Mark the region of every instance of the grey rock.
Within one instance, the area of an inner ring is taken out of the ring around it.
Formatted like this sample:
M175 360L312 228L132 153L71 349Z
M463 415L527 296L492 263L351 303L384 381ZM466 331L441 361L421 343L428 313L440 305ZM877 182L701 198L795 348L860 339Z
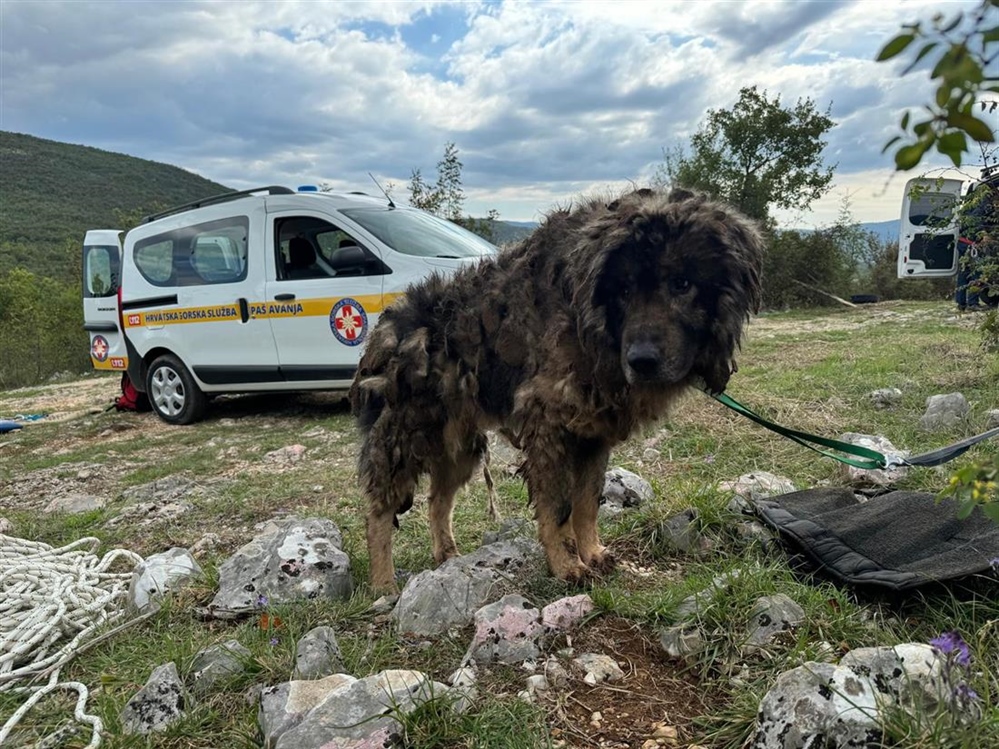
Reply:
M209 532L204 535L190 547L190 552L192 556L197 557L215 551L221 543L221 537L217 534Z
M114 527L126 521L132 522L141 525L150 525L155 523L175 520L193 509L193 505L189 502L179 501L169 501L167 502L140 502L124 507L118 516L108 520L107 527Z
M907 475L909 469L904 466L898 466L885 469L864 469L844 464L840 464L839 468L845 481L851 484L859 486L887 486L895 484ZM897 449L885 436L854 433L845 433L840 436L840 440L851 444L868 448L881 453L890 459L900 459L910 456L908 451Z
M697 521L698 513L695 508L689 508L667 519L662 526L664 540L672 547L682 552L687 553L697 549L700 538L699 529Z
M731 512L740 513L747 512L752 513L752 502L778 495L794 492L796 488L791 480L765 471L757 471L739 476L736 480L720 482L718 486L719 491L733 493L734 497L729 503L728 507Z
M935 431L950 430L961 426L966 422L970 409L970 405L962 393L953 393L930 396L926 402L926 411L920 419L920 427L925 431Z
M235 639L200 650L193 660L189 677L192 692L199 696L207 693L217 686L244 672L253 659L252 653Z
M373 749L392 745L402 730L397 718L432 699L448 695L448 687L432 681L427 675L415 671L389 670L348 684L329 693L324 700L311 709L297 725L283 733L274 744L276 749Z
M483 534L482 545L487 546L501 541L505 541L520 538L530 538L535 536L535 525L532 521L522 518L508 518L500 523L499 528L493 531L487 531Z
M745 546L751 546L756 545L766 549L772 547L776 542L776 538L773 532L757 521L753 520L748 520L737 523L734 527L735 533L739 542Z
M523 462L524 456L522 452L516 448L504 437L498 433L492 432L489 436L490 463L507 475L515 475Z
M779 594L758 598L750 616L750 623L751 629L746 643L751 646L762 646L772 641L779 633L791 630L799 625L804 621L805 613L801 606L784 594Z
M544 629L550 632L568 632L578 627L584 618L594 610L594 602L588 594L579 594L554 601L543 608L541 618Z
M169 476L127 489L123 492L122 497L127 504L149 503L160 504L178 501L196 492L197 486L194 481L183 475L180 474Z
M700 627L687 625L676 625L665 629L660 634L660 643L667 654L674 658L690 660L704 649L706 643L705 636Z
M572 660L573 665L584 672L583 682L591 686L605 682L614 682L624 678L624 674L616 660L606 655L597 653L584 653Z
M73 493L54 497L44 508L43 513L56 513L77 514L101 509L108 503L106 498L83 493Z
M516 664L537 658L540 653L539 640L543 632L540 611L520 595L511 594L478 610L474 615L475 631L472 641L463 662Z
M399 594L386 594L375 600L370 607L370 611L376 615L385 615L391 613L399 599Z
M309 631L299 640L296 651L296 663L293 677L301 680L322 678L329 675L344 672L344 667L340 648L332 628L328 626L319 626Z
M729 589L741 576L740 570L736 569L713 578L712 583L705 589L686 598L679 604L675 613L677 621L684 622L698 618L703 610L714 602L715 597L718 593Z
M272 604L319 598L344 599L351 595L353 587L349 557L341 550L342 538L336 525L327 519L289 517L267 525L265 532L241 548L221 565L219 590L209 607L229 611L252 611L262 597Z
M146 683L128 702L122 710L120 717L124 732L128 734L146 734L163 731L183 716L186 702L186 694L175 664L171 662L154 669Z
M494 543L482 546L468 554L451 559L447 563L491 569L504 573L509 576L534 567L543 560L543 551L538 541L533 538L517 536L509 539L503 539Z
M838 665L810 662L780 675L760 705L758 730L752 745L755 749L804 749L815 746L844 747L880 744L881 736L882 710L900 708L908 712L915 726L926 730L942 705L959 712L958 718L969 724L981 717L971 704L956 705L951 688L944 676L944 662L927 644L907 643L891 647L857 649L847 654Z
M878 409L884 409L893 407L901 403L903 395L901 390L897 388L883 388L871 392L868 397L874 407Z
M933 716L939 707L951 704L953 695L948 689L943 674L946 662L929 645L922 643L905 643L891 647L869 647L852 650L840 659L840 666L849 669L858 676L870 678L879 697L888 698L907 709L916 716Z
M296 680L265 688L260 692L258 719L265 749L273 749L280 737L290 729L298 725L311 710L321 703L332 693L356 681L355 677L345 674L337 674L314 680Z
M569 686L569 673L562 663L557 657L551 656L543 663L543 673L549 685L556 688L563 689Z
M500 597L502 588L501 579L495 570L450 563L455 560L450 560L439 568L418 573L408 580L393 611L393 616L399 631L422 636L433 636L445 633L450 629L464 627L472 621L475 612L489 601Z
M986 415L986 421L984 429L987 430L999 428L999 409L990 409Z
M510 577L525 568L543 563L540 545L534 540L517 538L481 547L468 555L452 558L437 568L418 573L408 580L393 611L393 617L400 631L423 636L433 636L470 624L476 611L483 606L500 598L506 591Z
M12 522L8 519L4 517L0 517L0 534L7 535L12 535L14 531L14 526Z
M161 600L168 593L180 589L184 583L201 576L203 572L197 562L186 549L176 547L165 552L148 557L134 569L128 593L128 604L140 613L158 609Z
M774 687L763 697L758 712L758 729L752 744L753 749L804 749L808 747L832 747L867 746L879 742L881 735L877 718L876 697L869 681L858 677L848 669L824 663L809 662L779 675Z
M616 467L606 472L601 502L615 504L628 508L639 507L654 498L654 492L649 482L636 474L620 467Z
M455 671L448 680L452 687L450 695L454 697L453 708L458 714L463 713L470 709L478 697L477 676L475 669L471 666L463 666Z

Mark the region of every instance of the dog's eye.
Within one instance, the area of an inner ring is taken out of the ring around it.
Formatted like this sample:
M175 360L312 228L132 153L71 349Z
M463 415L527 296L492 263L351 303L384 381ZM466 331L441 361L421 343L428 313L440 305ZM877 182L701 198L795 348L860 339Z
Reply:
M680 294L685 292L690 288L691 284L690 280L686 277L681 275L677 275L669 277L667 284L668 290L674 294Z

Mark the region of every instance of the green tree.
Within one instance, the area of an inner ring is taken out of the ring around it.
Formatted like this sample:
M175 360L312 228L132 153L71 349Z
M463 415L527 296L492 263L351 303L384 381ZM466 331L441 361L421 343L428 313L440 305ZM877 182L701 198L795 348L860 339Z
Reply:
M485 218L474 218L462 213L465 198L462 183L462 163L458 157L458 147L452 142L446 142L444 153L436 168L437 176L435 184L431 185L426 182L419 168L413 170L409 184L410 204L428 212L451 221L477 234L490 241L494 241L495 233L495 224L499 217L499 212L492 208Z
M81 373L88 368L88 338L83 328L82 303L78 283L70 284L37 275L23 268L15 268L0 276L0 349L5 353L0 359L0 388L11 388L38 383L59 372Z
M771 100L755 86L741 89L739 99L731 109L709 110L706 120L692 137L689 155L680 147L664 153L664 162L656 173L659 182L700 189L739 208L748 215L764 221L769 219L771 206L803 210L829 190L834 167L822 167L822 152L826 144L822 137L835 125L828 112L820 113L811 99L798 100L794 107L783 107L779 96Z
M949 157L956 166L960 166L964 155L971 150L968 139L981 144L995 142L995 113L999 104L996 99L984 101L985 93L999 94L999 23L997 23L999 0L980 0L972 13L961 11L946 17L941 13L935 14L928 25L920 21L904 25L899 33L883 46L876 59L881 63L913 51L911 62L901 71L903 76L912 72L925 60L932 64L930 78L935 88L934 96L915 117L908 111L903 114L900 123L901 134L890 139L884 147L886 151L897 144L894 156L897 170L914 169L932 148ZM992 124L976 115L977 108Z

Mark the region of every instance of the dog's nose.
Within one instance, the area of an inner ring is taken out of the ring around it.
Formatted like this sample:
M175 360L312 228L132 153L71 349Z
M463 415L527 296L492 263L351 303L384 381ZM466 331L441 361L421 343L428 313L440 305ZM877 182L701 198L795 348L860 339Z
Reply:
M644 376L649 376L653 375L660 369L662 361L660 353L657 347L650 343L635 343L628 348L626 357L628 365L638 374Z

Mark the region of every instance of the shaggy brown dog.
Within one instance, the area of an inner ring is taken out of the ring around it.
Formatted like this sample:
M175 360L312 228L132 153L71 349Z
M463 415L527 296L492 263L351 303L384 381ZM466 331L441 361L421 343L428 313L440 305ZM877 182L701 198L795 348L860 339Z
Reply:
M668 196L640 189L611 202L592 200L572 210L555 210L531 236L495 257L447 278L433 277L412 286L403 298L385 310L366 347L350 395L363 435L358 471L370 504L367 526L371 584L377 589L393 589L392 526L411 507L418 478L430 474L429 515L434 557L438 564L458 553L452 534L452 510L456 491L470 478L488 446L483 431L498 427L526 454L524 473L551 572L565 580L578 580L611 562L597 531L597 510L610 450L642 423L656 418L691 384L719 392L726 388L745 321L760 302L761 239L754 225L731 209L681 189Z

